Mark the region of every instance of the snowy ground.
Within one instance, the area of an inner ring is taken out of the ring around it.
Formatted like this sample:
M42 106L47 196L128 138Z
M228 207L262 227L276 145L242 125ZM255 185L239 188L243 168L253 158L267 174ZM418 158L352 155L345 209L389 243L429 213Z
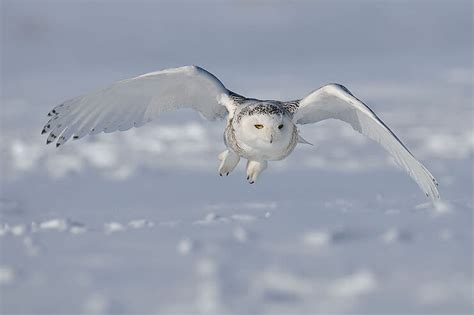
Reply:
M138 314L319 314L323 313L392 314L467 314L473 312L473 176L472 39L472 4L468 2L439 2L426 9L423 2L406 5L366 2L354 4L265 4L179 5L142 2L136 6L126 2L110 7L107 2L2 2L2 94L0 147L1 161L0 218L0 314ZM302 128L302 135L315 146L299 146L287 160L271 163L256 185L246 183L242 165L227 178L217 176L217 154L223 150L222 123L203 122L194 113L172 114L142 128L128 132L90 137L57 149L45 146L39 132L50 107L69 97L107 83L143 72L185 64L200 64L216 74L231 90L254 97L294 99L331 80L341 82L370 105L438 179L443 202L434 209L410 178L396 168L383 150L341 123L327 122ZM236 52L234 43L263 45L268 57L243 49ZM320 36L326 45L313 41L300 50L288 50L310 36ZM346 52L339 36L346 36L354 52ZM341 20L328 31L326 24Z

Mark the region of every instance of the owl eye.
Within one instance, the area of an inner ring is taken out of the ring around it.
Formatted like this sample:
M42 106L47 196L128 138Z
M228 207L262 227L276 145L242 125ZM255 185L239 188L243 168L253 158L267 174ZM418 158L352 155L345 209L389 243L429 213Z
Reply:
M260 129L262 129L264 126L260 124L255 124L255 128Z
M282 129L284 126L285 125L281 124L278 126L278 129Z

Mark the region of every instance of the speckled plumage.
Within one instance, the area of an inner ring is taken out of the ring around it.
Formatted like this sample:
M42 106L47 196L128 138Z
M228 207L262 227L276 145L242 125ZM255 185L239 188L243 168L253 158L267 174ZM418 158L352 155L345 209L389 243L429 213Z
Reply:
M241 121L242 117L247 116L256 115L260 114L261 115L286 115L290 114L278 103L260 102L256 102L248 105L242 108L236 112L236 117L237 121Z

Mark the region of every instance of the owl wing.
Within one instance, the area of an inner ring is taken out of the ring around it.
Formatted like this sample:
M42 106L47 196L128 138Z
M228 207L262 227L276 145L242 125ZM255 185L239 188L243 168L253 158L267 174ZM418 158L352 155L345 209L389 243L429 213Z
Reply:
M63 144L71 137L78 139L90 134L96 134L102 132L122 131L145 124L165 112L183 108L191 108L196 110L207 119L212 120L225 117L228 112L227 108L232 100L229 96L233 93L226 89L222 83L213 75L207 71L197 66L187 66L149 73L133 78L117 82L105 88L69 100L51 110L47 115L51 117L44 127L41 134L49 133L47 144L56 141L56 146Z
M411 153L406 147L375 113L367 106L353 95L348 89L341 85L335 84L329 84L314 91L298 102L297 106L289 107L290 111L294 114L293 118L296 123L301 124L315 123L327 119L336 119L341 120L351 125L353 129L377 142L387 151L391 154L397 164L403 168L425 193L429 197L434 201L440 198L437 188L438 183L432 175Z

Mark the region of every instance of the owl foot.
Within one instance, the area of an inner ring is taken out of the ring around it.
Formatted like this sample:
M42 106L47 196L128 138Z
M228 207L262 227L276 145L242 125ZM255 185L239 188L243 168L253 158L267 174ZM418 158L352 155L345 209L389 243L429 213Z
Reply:
M228 176L230 172L232 172L240 161L240 156L238 155L234 152L230 150L227 150L219 154L218 158L221 162L219 169L219 175L221 176L225 175Z
M247 163L247 179L251 185L252 184L257 180L257 179L261 172L267 168L267 161L263 161L249 160Z

